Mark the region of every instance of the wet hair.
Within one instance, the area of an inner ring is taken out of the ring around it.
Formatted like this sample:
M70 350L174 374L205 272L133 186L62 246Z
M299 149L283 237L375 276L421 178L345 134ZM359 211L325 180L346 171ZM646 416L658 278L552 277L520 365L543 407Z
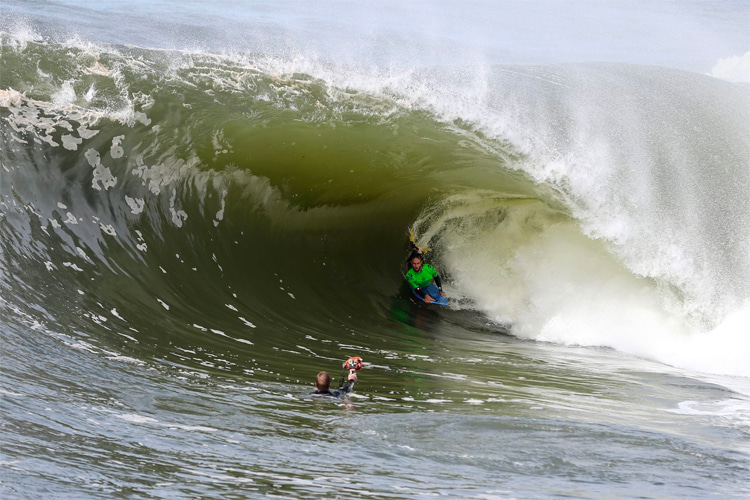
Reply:
M316 386L318 390L324 391L330 389L331 377L329 373L325 371L318 372L316 379Z
M411 261L415 258L419 258L422 263L424 263L424 256L419 252L415 250L413 251L412 251L406 262L408 264L406 265L411 265Z

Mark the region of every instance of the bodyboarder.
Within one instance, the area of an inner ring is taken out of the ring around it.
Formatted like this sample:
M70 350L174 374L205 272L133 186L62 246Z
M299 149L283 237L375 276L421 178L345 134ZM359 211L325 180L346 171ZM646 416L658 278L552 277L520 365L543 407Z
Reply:
M435 302L441 301L441 297L445 297L445 293L442 289L441 279L434 267L424 262L424 258L421 252L415 246L415 250L410 254L408 261L410 267L405 276L407 281L412 288L414 292L428 304Z

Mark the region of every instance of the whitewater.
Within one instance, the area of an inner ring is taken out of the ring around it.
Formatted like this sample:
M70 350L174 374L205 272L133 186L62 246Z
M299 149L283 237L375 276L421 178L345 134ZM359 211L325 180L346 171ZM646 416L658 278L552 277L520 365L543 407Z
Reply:
M146 2L85 4L12 2L0 11L0 301L1 493L8 498L284 497L617 498L742 498L749 495L750 455L750 52L747 4L592 2L350 4ZM441 310L415 302L402 280L411 230L442 277L451 305ZM361 355L366 362L353 395L342 401L318 401L309 395L316 372L327 369L338 382L342 360Z

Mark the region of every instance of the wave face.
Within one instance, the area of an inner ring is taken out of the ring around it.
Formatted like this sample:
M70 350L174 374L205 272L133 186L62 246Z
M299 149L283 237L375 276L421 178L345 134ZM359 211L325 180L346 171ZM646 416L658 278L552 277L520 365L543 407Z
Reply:
M90 2L5 0L0 21L0 430L1 498L88 497L340 497L342 483L358 497L674 498L747 496L750 286L750 100L748 84L724 82L702 72L744 82L747 6L734 2L645 4L610 2L308 2ZM451 305L439 309L414 301L402 278L411 230L443 277ZM309 395L318 370L337 371L347 356L364 356L365 366L353 395L339 401Z
M434 262L446 278L455 309L470 311L474 322L490 321L520 337L583 345L603 345L685 367L747 376L747 344L740 326L747 317L750 294L750 169L750 110L747 87L676 70L623 65L496 66L478 75L472 70L432 68L393 75L257 55L225 55L26 40L4 36L2 78L2 288L9 321L38 321L62 331L90 329L94 302L141 332L164 317L222 333L239 319L249 329L293 328L326 316L352 316L352 327L367 323L373 303L384 305L399 293L407 229L415 229L421 243L434 248Z

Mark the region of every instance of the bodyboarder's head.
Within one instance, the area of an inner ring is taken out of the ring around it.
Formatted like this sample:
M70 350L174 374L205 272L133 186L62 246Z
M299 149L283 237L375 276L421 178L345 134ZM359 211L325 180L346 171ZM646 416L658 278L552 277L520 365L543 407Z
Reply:
M412 252L409 258L409 266L417 272L420 272L422 267L424 263L424 258L422 254L417 252Z

